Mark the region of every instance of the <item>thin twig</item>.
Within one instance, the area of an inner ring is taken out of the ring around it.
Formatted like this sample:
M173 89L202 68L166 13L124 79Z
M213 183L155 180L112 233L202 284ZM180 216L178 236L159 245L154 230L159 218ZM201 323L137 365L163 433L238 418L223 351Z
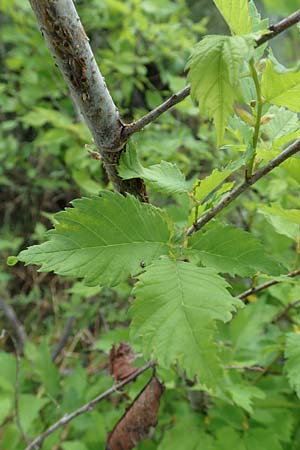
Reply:
M282 20L278 23L269 27L270 31L259 38L256 43L257 47L272 39L278 35L279 34L291 27L300 21L300 10L299 10Z
M7 303L4 299L0 298L0 308L3 312L6 318L14 332L16 339L16 343L18 351L21 355L23 353L24 347L27 337L25 330L23 326L19 320L12 306Z
M299 305L300 304L300 300L296 300L287 304L285 308L281 311L272 319L272 323L276 323L282 319L283 317L287 315L287 314L290 310L291 309Z
M251 288L238 295L238 298L243 300L244 299L245 299L250 295L257 293L270 287L278 284L284 281L285 280L271 280L267 282ZM300 275L300 269L292 271L288 275L287 273L287 277L292 278Z
M260 366L243 366L235 365L231 365L229 366L224 366L223 368L226 370L245 370L257 372L264 372L264 368Z
M15 419L17 427L25 443L27 444L29 443L29 439L24 430L20 419L19 397L20 389L20 363L21 361L18 343L14 337L10 333L9 335L11 339L15 350L16 362L16 368L15 389L15 397L14 401L15 411Z
M127 139L133 134L139 131L147 125L152 122L158 117L165 112L189 96L190 92L190 86L187 86L180 91L174 94L160 105L136 121L126 125L123 131L122 136Z
M231 191L218 203L212 208L194 224L187 230L186 235L189 236L195 232L199 230L217 215L230 204L245 191L259 180L281 164L289 158L295 154L300 151L300 141L296 139L296 141L284 150L282 152L263 167L255 172L249 179L247 179Z
M147 125L152 122L162 114L167 111L174 106L182 101L190 95L190 86L186 86L185 88L174 94L160 105L134 122L125 125L122 133L122 137L127 140L131 135L141 130ZM258 39L255 46L258 47L277 36L279 34L286 30L300 21L300 11L296 11L296 12L292 14L278 23L269 27L269 31Z
M94 406L101 401L107 398L115 392L136 379L137 377L150 368L155 366L155 361L149 361L147 364L137 369L137 371L123 381L115 385L100 395L76 410L69 414L66 414L53 424L45 431L31 442L25 450L35 450L39 448L44 439L54 432L59 428L65 425L80 415L86 412L93 410Z
M75 316L70 316L67 321L63 331L60 339L57 345L53 351L52 354L52 361L54 362L57 358L66 344L70 335L72 331L75 320Z

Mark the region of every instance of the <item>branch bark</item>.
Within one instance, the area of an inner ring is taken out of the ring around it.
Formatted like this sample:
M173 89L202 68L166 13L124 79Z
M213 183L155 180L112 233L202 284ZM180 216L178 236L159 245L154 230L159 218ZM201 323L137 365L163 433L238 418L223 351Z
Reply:
M140 375L150 368L155 366L155 361L149 361L148 363L141 367L133 374L123 381L115 385L109 389L81 407L74 411L61 417L58 421L53 424L45 431L31 442L26 448L25 450L37 450L45 439L47 437L61 427L65 425L80 415L89 411L93 410L94 406L98 403L107 398L114 393L126 385L132 382Z
M117 191L122 192L129 192L145 200L146 196L143 182L139 179L125 181L118 176L117 169L118 162L125 143L122 133L124 127L117 109L108 90L104 79L98 67L91 49L88 38L85 32L72 0L30 0L31 6L37 18L38 23L47 45L71 92L71 96L81 112L97 146L106 170Z
M257 47L274 38L275 37L279 34L291 27L297 23L300 22L300 10L299 10L282 20L278 23L269 27L269 32L265 34L258 39L257 42Z
M19 320L12 306L7 303L4 299L0 298L0 308L3 312L13 331L16 339L16 342L14 339L14 342L16 347L16 351L23 355L24 347L27 337L26 332L23 325L22 324Z
M187 230L186 235L189 236L202 228L211 220L230 204L237 198L245 191L259 180L281 164L289 158L295 154L300 151L300 141L296 139L296 141L284 150L276 157L263 167L256 172L249 178L247 179L231 191L218 203L212 208L194 224Z
M282 282L281 280L271 280L267 282L259 285L259 286L254 287L247 290L238 295L238 298L244 300L242 299L246 299L249 295L255 294L270 287L278 284ZM293 278L300 275L300 269L290 272L286 277Z

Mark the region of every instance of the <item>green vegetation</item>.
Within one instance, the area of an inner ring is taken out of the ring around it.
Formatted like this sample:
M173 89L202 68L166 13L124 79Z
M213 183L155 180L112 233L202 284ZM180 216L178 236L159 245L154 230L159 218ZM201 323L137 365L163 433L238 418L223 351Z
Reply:
M94 143L74 98L52 59L29 2L22 0L2 0L0 7L0 280L0 450L23 450L54 423L106 392L115 383L124 382L124 386L56 429L38 443L43 450L116 450L114 439L121 439L125 450L136 448L143 450L300 450L300 277L300 74L298 57L300 12L284 22L285 33L270 26L298 10L297 1L266 0L262 2L243 0L186 1L182 0L79 0L75 4L109 91L124 123L132 124L179 91L182 97L140 129L122 128L124 140L116 152L117 179L105 170L105 152ZM133 437L120 431L122 414L126 423L135 424L136 416L148 424ZM117 364L117 345L128 342L133 350L125 350L126 365ZM143 402L147 403L151 418L144 416ZM141 366L137 378L125 382ZM80 96L88 104L88 96Z

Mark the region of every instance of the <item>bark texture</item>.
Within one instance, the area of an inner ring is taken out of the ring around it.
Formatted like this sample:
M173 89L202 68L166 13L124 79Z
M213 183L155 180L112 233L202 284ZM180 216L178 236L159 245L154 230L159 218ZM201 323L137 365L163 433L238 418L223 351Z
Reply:
M109 178L113 183L116 190L123 193L128 192L138 196L141 200L146 201L145 187L142 180L136 179L125 181L118 176L117 167L121 153L125 147L125 142L122 134L124 127L117 108L113 101L102 75L97 65L86 34L72 0L30 0L31 6L37 18L38 23L47 45L71 92L72 97L80 110L91 133L98 149Z

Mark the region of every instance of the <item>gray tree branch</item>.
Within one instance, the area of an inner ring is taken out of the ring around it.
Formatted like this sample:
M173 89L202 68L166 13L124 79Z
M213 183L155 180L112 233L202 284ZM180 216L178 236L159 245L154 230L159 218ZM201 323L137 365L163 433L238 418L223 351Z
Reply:
M126 142L122 136L123 125L118 111L107 88L105 81L98 67L91 49L88 38L85 32L72 0L29 0L36 17L41 31L48 47L70 90L72 98L80 110L91 133L109 177L118 192L130 192L145 200L145 189L142 180L134 180L124 181L118 176L117 167L121 152Z
M189 236L202 228L211 220L223 210L237 198L245 191L259 180L281 164L289 158L295 154L300 151L300 141L296 139L296 141L284 150L277 156L247 179L228 193L223 199L212 208L194 224L187 230L186 235Z
M0 308L3 312L4 315L11 327L15 336L15 340L16 346L17 349L20 354L23 354L24 347L27 337L26 332L23 325L22 324L19 320L12 306L5 301L4 299L0 298Z
M101 401L107 398L114 393L126 385L133 381L140 375L150 368L155 366L155 361L149 361L148 363L141 367L137 369L137 371L123 381L115 385L86 404L74 411L61 417L58 421L53 424L46 430L40 435L36 438L27 446L25 450L37 450L45 439L47 437L61 427L62 427L80 415L89 411L93 410L94 406Z

